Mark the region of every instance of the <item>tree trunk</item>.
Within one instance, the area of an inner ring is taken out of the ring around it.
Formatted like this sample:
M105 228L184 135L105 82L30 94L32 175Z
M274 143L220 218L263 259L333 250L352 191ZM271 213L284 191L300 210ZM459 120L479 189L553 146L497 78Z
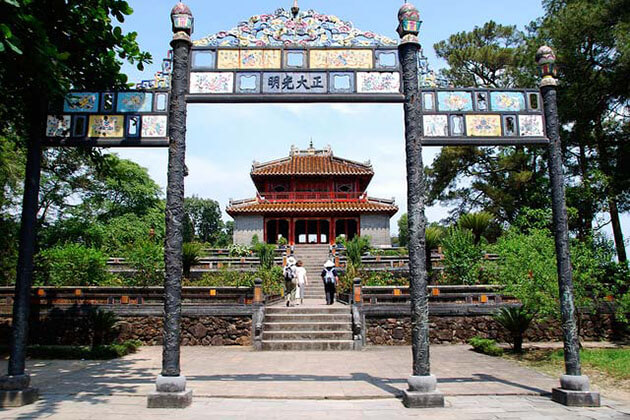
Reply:
M609 212L611 219L613 234L617 253L618 261L621 262L626 262L627 258L624 239L619 216L617 203L614 198L610 198L608 203L609 207Z
M520 334L518 335L514 335L513 338L513 347L514 353L519 354L523 353L523 336L524 335Z

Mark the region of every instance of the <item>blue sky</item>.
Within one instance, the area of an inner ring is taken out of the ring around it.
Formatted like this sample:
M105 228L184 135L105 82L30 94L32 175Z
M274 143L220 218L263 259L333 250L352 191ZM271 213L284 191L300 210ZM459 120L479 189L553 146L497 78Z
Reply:
M253 196L255 189L249 177L252 160L263 161L286 156L292 144L306 149L311 138L316 148L331 145L335 155L361 161L371 160L376 174L368 191L373 196L388 198L394 197L402 210L392 219L392 228L396 231L396 220L406 209L406 194L402 106L397 105L350 104L283 105L190 105L188 111L187 160L189 175L186 180L186 194L218 200L224 210L229 200ZM540 0L442 0L438 1L416 1L423 23L420 40L433 68L438 69L444 65L434 54L433 45L454 33L469 30L490 20L522 27L543 14ZM142 49L153 54L155 64L140 73L130 66L124 68L132 81L152 77L169 48L171 33L169 14L175 0L127 0L135 11L124 24L124 30L138 32L138 40ZM343 19L352 21L357 28L396 38L397 12L403 1L383 0L300 0L300 7L338 16ZM255 0L227 1L187 0L195 18L194 40L233 27L239 22L259 13L269 13L280 7L290 8L292 0ZM120 150L116 153L148 168L151 175L163 188L166 183L167 153L165 149ZM426 209L429 221L438 221L446 216L448 209L437 206ZM424 154L425 165L430 163L438 152L438 148L426 148ZM624 227L630 225L630 218L624 218ZM626 238L630 235L626 227Z

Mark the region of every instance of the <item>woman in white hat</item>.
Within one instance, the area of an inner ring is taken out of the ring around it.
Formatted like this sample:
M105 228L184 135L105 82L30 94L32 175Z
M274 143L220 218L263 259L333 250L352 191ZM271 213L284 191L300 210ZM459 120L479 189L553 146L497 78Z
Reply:
M334 263L332 260L328 260L324 265L324 268L321 274L324 283L326 298L327 305L331 305L334 304L335 298L336 286L339 280L337 271Z
M296 259L292 256L287 259L286 267L284 267L283 274L285 282L285 293L286 307L294 306L295 297L296 291L297 280L296 271Z

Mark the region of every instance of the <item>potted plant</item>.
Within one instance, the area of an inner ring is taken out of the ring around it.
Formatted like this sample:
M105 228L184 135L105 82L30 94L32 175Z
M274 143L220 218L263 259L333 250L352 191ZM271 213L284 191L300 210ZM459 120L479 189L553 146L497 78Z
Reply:
M279 249L284 250L285 250L287 245L288 245L288 240L282 236L281 235L278 239L277 244Z
M335 247L338 249L344 249L346 240L345 235L342 234L342 235L337 236L335 240Z

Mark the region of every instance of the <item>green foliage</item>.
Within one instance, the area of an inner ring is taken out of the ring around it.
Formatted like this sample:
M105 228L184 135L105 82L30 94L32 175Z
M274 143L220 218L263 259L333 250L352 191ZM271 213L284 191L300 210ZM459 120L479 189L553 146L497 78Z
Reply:
M346 240L344 245L346 249L346 256L349 264L358 269L362 266L362 256L370 250L370 238L363 236L356 236L351 240Z
M540 230L545 229L551 231L552 229L552 208L540 209L533 209L526 207L520 210L512 225L512 227L526 234L534 230Z
M490 339L486 339L479 337L474 337L469 340L469 344L472 346L474 351L491 356L501 356L503 353L503 349L497 345L496 341Z
M32 359L53 360L108 360L122 357L136 352L141 346L141 342L134 340L129 340L119 344L100 345L95 347L81 346L63 346L33 345L27 347L27 356Z
M529 327L535 315L524 306L520 306L516 307L502 307L494 316L494 320L506 329L511 334L514 353L522 353L523 336L525 332Z
M252 246L254 246L260 243L259 235L255 234L252 236L251 242L250 242Z
M217 244L219 242L225 242L225 232L226 226L221 217L221 210L218 202L210 199L203 199L196 196L185 198L185 210L188 227L191 231L192 237L202 242Z
M164 250L162 245L150 240L141 240L129 245L128 244L125 254L125 261L128 266L136 272L129 278L125 278L126 285L143 287L163 285L164 277Z
M255 253L259 259L261 267L266 270L271 269L274 265L274 261L276 246L271 244L257 243L252 248Z
M472 285L477 283L480 277L481 259L481 251L474 241L474 237L471 231L455 227L449 229L442 240L443 251L444 255L444 274L448 282L452 284L459 284Z
M621 348L619 349L580 349L580 357L583 365L593 368L609 376L620 379L630 379L630 348ZM560 363L564 363L564 354L563 350L556 350L550 354L549 358L553 361Z
M187 282L186 285L190 285L208 287L254 287L254 282L256 278L260 278L263 282L262 287L264 295L279 295L284 289L284 281L282 271L282 267L275 266L270 269L260 269L256 272L242 272L225 269L217 273L205 273L199 281Z
M38 256L35 280L35 285L50 286L88 286L107 285L111 279L106 269L107 258L101 251L78 244L68 244L41 251Z
M229 256L234 257L247 257L251 255L251 251L249 246L244 245L240 245L234 244L229 246L228 251L229 252Z
M470 230L474 236L474 243L478 245L480 242L482 237L488 229L494 218L493 214L483 211L482 212L465 214L459 217L458 226L462 229Z
M288 245L288 240L284 237L283 236L278 239L277 244L279 246L284 246Z
M398 240L398 245L401 247L407 247L409 242L408 219L408 214L404 213L399 219L397 223L399 231Z
M115 326L118 321L118 319L113 312L99 309L91 311L88 317L88 321L91 333L92 333L92 341L91 345L93 350L94 349L104 344L110 344L105 342L113 338L112 334Z
M183 243L183 251L182 258L184 277L190 277L190 271L192 266L199 263L202 251L202 244L193 242L188 243Z

